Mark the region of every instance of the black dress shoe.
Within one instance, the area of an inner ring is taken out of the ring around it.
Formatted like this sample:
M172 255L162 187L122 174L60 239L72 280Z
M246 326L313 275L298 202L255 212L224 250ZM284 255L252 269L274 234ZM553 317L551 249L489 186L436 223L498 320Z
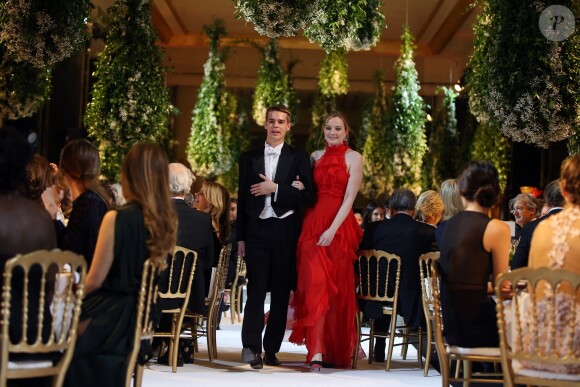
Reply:
M269 366L280 366L281 364L281 362L277 359L276 354L267 352L265 352L264 361L265 364Z
M165 365L169 365L169 350L167 350L162 356L158 357L157 363L160 364ZM183 367L184 365L184 360L181 351L178 350L177 355L177 367Z
M384 362L385 360L385 354L386 342L383 340L377 340L375 343L373 354L373 360L377 362Z
M251 349L246 347L247 348L243 348L242 353L242 360L244 363L248 363L253 369L262 369L263 367L263 362L261 357L260 354L259 354L255 352Z

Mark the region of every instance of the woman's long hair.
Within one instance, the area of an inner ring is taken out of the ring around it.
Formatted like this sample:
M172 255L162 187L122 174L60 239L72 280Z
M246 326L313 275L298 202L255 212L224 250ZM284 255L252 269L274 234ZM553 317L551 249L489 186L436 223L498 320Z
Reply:
M100 158L98 150L92 143L85 139L76 139L68 142L63 148L60 157L60 164L59 171L61 170L73 179L81 182L86 189L95 192L106 204L109 209L111 208L110 201L110 196L101 184L99 178L101 171L101 167Z
M164 151L156 144L144 143L136 143L126 155L122 166L121 179L124 194L129 202L134 201L141 205L143 213L145 226L149 232L149 237L147 244L151 259L158 265L164 265L167 255L175 247L177 228L177 218L171 200L171 195L169 189L168 166L168 158Z
M202 184L205 189L205 195L207 200L211 206L210 213L213 223L217 225L218 229L217 230L218 236L223 245L223 243L228 240L230 232L229 212L230 208L230 197L229 193L225 187L218 183L210 181L206 181Z

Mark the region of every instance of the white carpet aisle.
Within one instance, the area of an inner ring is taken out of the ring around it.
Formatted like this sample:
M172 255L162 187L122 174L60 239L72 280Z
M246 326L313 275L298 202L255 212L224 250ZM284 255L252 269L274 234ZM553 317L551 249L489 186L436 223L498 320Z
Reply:
M146 365L142 387L170 386L175 387L210 386L273 386L277 387L292 386L386 386L441 386L441 377L435 370L431 369L428 377L423 377L423 372L418 367L415 348L409 347L407 360L403 361L400 357L400 347L395 347L391 372L384 371L385 363L375 363L369 365L366 358L358 361L358 369L324 369L319 373L312 372L304 363L306 351L304 347L294 345L285 341L278 356L284 366L278 367L264 366L263 370L252 370L249 365L241 362L241 323L231 324L228 311L228 317L222 319L221 328L217 333L218 358L212 362L208 361L205 337L200 342L200 352L195 354L195 364L187 364L177 369L177 373L173 374L168 366L153 364Z

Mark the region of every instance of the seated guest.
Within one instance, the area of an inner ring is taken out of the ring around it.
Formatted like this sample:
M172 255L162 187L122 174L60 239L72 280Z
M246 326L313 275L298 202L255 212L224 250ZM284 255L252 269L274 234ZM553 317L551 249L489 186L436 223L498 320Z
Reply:
M67 143L61 151L59 173L64 183L70 190L73 203L67 227L57 226L59 248L72 251L84 256L89 269L91 264L102 219L110 206L109 196L99 181L100 171L100 159L98 149L91 143L84 139L76 139ZM56 219L56 213L53 206L47 207L53 219ZM55 202L59 200L56 195L52 197Z
M369 223L373 222L380 221L384 220L385 216L385 208L377 203L372 201L367 204L363 218L363 225L362 223L363 230Z
M132 352L134 326L136 322L136 305L144 263L148 258L161 267L165 265L168 253L174 248L177 228L177 219L170 199L167 156L157 144L138 143L126 154L121 171L121 182L128 204L116 210L109 211L103 219L92 264L86 278L78 340L64 385L73 387L105 386L109 387L124 386L128 355Z
M418 260L420 255L429 252L436 250L434 233L436 229L431 226L413 219L416 202L416 196L412 191L403 188L394 191L389 201L391 213L391 219L386 219L380 222L371 223L364 233L360 249L375 249L398 255L401 259L401 271L399 293L399 314L404 317L405 324L409 327L418 327L423 325L424 320L422 308L422 297L419 266ZM385 353L385 339L377 338L374 350L374 358L378 361L384 361ZM385 316L375 321L375 330L381 332L387 332L391 316Z
M567 205L563 210L540 223L533 234L529 259L529 267L536 268L541 267L560 268L580 275L580 155L575 155L564 162L561 168L560 185L561 193L565 199ZM555 300L547 293L537 300L537 310L554 310L556 314L556 327L547 321L554 321L553 317L546 316L544 323L540 320L538 324L539 337L550 337L553 331L557 333L556 343L560 342L559 348L572 348L577 357L580 352L580 315L573 316L569 306L576 298L576 294L561 292ZM580 374L580 366L576 364L554 365L544 365L540 363L528 363L525 367L560 373L569 373ZM540 349L544 347L549 340L539 342ZM574 316L576 321L571 321ZM577 311L580 305L576 305ZM560 353L564 356L568 353Z
M415 211L414 219L419 221L436 227L442 218L444 210L444 205L441 196L435 191L429 190L422 193L417 200Z
M441 245L440 272L441 299L444 331L448 344L464 347L497 347L499 342L494 301L488 295L488 282L491 276L493 281L499 274L508 271L508 259L510 244L510 229L503 221L488 218L488 211L497 201L500 190L497 171L493 165L486 161L471 161L459 178L459 189L466 209L447 221Z
M512 213L515 219L515 239L519 239L521 235L522 230L524 226L533 220L539 215L540 209L537 201L534 196L528 193L523 193L517 195L513 200L513 208Z
M564 200L560 188L560 184L558 180L554 180L547 185L544 191L544 195L545 205L548 209L546 215L528 223L523 228L521 232L519 242L510 266L512 270L528 266L528 259L532 237L537 226L549 217L561 211L564 204Z
M48 187L52 187L55 183L55 177L51 166L46 158L38 154L34 154L32 161L26 166L26 171L29 183L29 188L26 196L40 204L43 204L42 195Z
M435 233L437 243L441 248L441 242L446 222L456 214L464 210L464 208L459 191L457 179L449 179L444 181L441 185L440 195L444 205L444 210L442 219Z

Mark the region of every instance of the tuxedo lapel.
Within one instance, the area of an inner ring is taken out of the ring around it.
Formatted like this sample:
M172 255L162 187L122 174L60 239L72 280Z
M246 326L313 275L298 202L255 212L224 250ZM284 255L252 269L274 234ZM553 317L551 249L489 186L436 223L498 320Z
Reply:
M257 149L252 160L252 167L256 177L260 174L265 174L265 168L264 151L264 147L262 146L261 148Z
M274 182L279 183L287 180L287 177L294 160L294 154L291 149L287 144L284 144L282 148L277 167L275 175Z

